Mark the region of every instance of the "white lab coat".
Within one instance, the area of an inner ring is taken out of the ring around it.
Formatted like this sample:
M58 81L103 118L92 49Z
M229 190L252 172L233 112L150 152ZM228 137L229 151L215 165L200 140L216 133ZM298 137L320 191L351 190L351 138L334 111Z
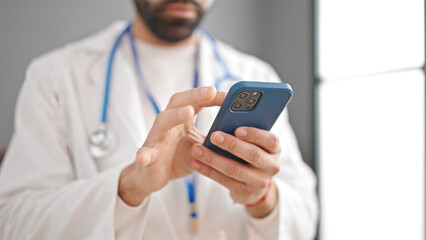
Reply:
M121 170L134 160L137 149L142 145L154 118L152 107L139 87L138 82L129 53L121 45L128 44L127 40L121 43L115 60L108 117L108 128L118 136L119 145L111 156L101 160L94 160L88 152L88 136L99 124L103 96L106 64L111 46L117 35L125 26L125 22L120 22L95 35L52 52L37 59L29 66L16 108L15 131L0 173L0 239L190 239L189 207L184 179L178 179L169 183L164 189L152 194L138 207L128 207L117 196L117 186ZM282 147L281 170L274 180L278 188L279 202L273 213L262 219L256 219L249 216L242 205L233 203L226 188L201 175L196 175L196 193L199 216L199 232L193 239L310 239L315 235L317 216L317 203L315 191L315 178L312 172L302 161L294 135L285 112L279 119L272 130L280 137ZM278 77L270 66L255 58L241 53L220 42L220 50L231 72L245 80L279 81ZM201 45L200 85L212 85L221 73L209 42L203 38ZM212 108L203 111L199 117L200 130L207 132L218 108Z

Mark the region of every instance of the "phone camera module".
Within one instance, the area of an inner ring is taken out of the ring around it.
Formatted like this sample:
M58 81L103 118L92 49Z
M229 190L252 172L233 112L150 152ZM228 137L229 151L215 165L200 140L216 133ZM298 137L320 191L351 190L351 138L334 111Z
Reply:
M238 94L238 99L241 100L245 100L249 95L249 93L247 92L242 92Z
M256 98L249 98L246 102L247 105L252 106L256 104L257 100Z
M238 102L233 104L231 109L235 111L241 110L241 109L243 106L243 104Z
M240 111L245 112L250 111L255 108L255 106L259 103L262 93L259 91L246 90L238 93L235 97L233 102L231 106L231 110L236 111Z

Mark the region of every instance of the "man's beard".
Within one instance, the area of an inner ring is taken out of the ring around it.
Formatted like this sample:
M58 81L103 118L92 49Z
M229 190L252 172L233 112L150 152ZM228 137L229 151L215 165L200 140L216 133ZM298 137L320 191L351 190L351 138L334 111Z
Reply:
M178 42L182 40L186 39L191 36L194 30L199 24L204 14L202 7L199 3L193 0L165 0L165 1L155 5L150 3L146 0L134 0L134 2L139 14L142 18L148 27L156 36L162 40L169 42ZM185 3L190 3L195 7L196 11L196 19L188 19L169 17L163 15L163 12L168 5L172 3L178 3L176 2Z

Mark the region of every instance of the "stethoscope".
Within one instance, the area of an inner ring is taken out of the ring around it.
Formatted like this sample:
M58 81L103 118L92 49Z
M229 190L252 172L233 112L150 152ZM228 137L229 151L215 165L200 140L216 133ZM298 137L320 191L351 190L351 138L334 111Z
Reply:
M128 37L131 49L134 66L143 91L151 103L157 115L161 112L161 111L145 80L143 73L140 66L138 57L132 32L131 31L132 23L129 23L126 27L117 37L110 51L106 73L104 94L101 119L100 125L94 132L89 135L89 150L92 157L96 159L101 159L110 155L114 150L118 143L116 135L107 129L107 115L110 92L110 86L114 60L117 49L119 44L126 34ZM200 28L199 30L209 41L212 45L215 57L223 74L215 81L215 87L219 90L222 85L227 81L234 83L241 80L239 77L231 74L218 48L217 40L209 33L205 30ZM192 221L192 232L195 233L197 229L197 212L195 206L195 193L194 178L192 174L191 176L185 178L191 210L190 216ZM195 66L193 88L197 88L199 84L199 45L195 59Z

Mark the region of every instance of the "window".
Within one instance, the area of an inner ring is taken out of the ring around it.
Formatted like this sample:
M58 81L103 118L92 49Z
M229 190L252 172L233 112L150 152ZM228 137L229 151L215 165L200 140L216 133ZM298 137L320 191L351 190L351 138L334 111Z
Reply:
M425 75L422 69L425 57L424 21L424 0L377 0L373 1L361 0L317 0L317 76L319 80L316 86L318 104L317 112L318 128L317 147L321 205L322 215L321 220L320 239L329 240L352 239L400 239L425 240Z

